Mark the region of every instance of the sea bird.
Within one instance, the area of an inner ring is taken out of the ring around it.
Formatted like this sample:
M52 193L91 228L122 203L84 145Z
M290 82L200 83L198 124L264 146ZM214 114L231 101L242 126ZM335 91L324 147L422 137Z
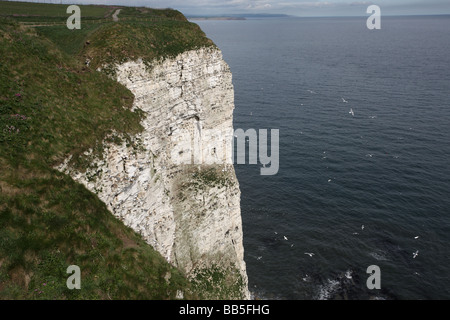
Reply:
M310 253L306 252L303 254L309 255L311 258L314 254L315 253Z
M417 251L413 253L413 258L416 258L418 254L419 251L417 249Z
M347 101L343 98L341 98L344 103L348 103L348 101Z
M349 112L353 117L354 115L354 111L353 113L352 107Z

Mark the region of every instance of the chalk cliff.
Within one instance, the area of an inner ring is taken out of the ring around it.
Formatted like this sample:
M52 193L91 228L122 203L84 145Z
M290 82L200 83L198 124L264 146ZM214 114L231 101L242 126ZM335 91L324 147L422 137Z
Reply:
M183 270L194 283L202 284L210 282L216 293L208 297L249 298L243 243L239 186L232 163L231 147L234 94L230 69L222 57L221 51L214 46L183 52L173 58L168 58L146 63L142 60L130 61L115 65L115 78L135 95L133 109L143 111L142 132L130 138L133 143L124 142L116 143L105 141L103 157L93 157L91 167L83 173L69 166L69 159L58 167L98 195L112 213L137 232L172 264Z

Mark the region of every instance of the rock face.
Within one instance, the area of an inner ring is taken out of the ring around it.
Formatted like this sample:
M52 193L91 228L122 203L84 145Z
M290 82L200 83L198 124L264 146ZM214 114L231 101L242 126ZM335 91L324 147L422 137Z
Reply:
M112 213L137 232L171 263L181 269L194 280L200 277L212 281L216 292L224 294L210 297L249 298L246 270L244 259L239 187L232 163L232 150L231 146L234 99L231 73L218 48L209 47L185 52L176 57L154 62L149 66L142 61L127 62L116 66L116 79L128 88L135 96L133 108L146 112L141 123L144 129L141 133L131 138L134 143L105 143L103 158L93 158L91 167L85 172L79 172L70 167L67 161L57 169L67 173L98 195Z

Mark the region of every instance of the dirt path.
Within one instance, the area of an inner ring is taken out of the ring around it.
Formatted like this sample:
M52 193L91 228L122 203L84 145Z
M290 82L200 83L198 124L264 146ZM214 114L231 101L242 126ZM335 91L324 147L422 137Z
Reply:
M112 16L114 22L118 22L119 20L118 16L121 10L122 9L117 9L113 15Z

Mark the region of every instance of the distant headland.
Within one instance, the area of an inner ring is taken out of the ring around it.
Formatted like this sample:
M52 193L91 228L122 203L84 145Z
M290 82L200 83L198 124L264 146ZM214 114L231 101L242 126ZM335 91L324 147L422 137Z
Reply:
M292 17L292 16L284 14L231 14L227 15L219 15L221 16L215 15L187 15L187 19L190 20L239 20L256 19L279 18L285 18Z
M188 20L246 20L246 18L244 17L216 17L206 16L204 17L187 17Z

